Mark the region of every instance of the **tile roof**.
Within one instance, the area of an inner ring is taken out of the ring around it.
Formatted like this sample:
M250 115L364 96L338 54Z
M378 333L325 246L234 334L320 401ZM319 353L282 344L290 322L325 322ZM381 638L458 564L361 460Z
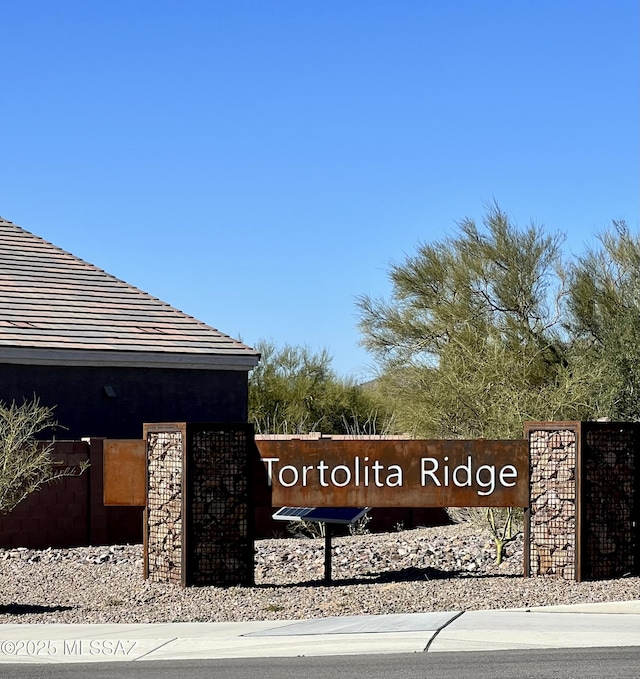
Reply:
M0 362L75 365L126 365L130 366L249 370L257 364L260 355L251 348L0 217Z

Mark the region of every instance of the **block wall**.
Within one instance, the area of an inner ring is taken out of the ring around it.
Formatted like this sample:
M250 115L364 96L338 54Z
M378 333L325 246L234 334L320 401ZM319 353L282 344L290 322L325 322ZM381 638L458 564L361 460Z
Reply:
M30 495L9 514L0 518L0 548L24 547L33 549L62 548L78 546L141 542L142 538L142 509L132 507L104 507L102 495L102 440L93 438L91 443L84 441L59 441L54 444L53 456L62 466L77 467L83 460L89 460L90 466L82 475L64 478L45 485L38 491Z

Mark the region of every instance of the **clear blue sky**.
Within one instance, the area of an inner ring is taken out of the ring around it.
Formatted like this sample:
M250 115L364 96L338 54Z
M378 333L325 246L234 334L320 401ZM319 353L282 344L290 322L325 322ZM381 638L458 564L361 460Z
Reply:
M279 0L173 1L0 0L2 36L0 130L0 215L250 345L263 338L330 350L338 373L364 377L372 360L358 345L356 297L361 294L387 295L389 263L414 252L418 242L443 239L463 217L481 218L486 204L495 199L520 225L535 222L568 235L568 246L577 253L615 218L639 227L639 21L637 0Z

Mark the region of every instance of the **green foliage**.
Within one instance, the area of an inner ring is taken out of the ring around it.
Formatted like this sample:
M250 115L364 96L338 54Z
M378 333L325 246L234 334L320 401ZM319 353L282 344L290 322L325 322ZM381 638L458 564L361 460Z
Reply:
M559 339L555 330L558 318L556 311L547 305L561 294L551 289L559 276L561 284L560 237L545 237L539 228L532 226L522 231L513 226L504 212L494 205L486 216L484 233L471 220L466 218L459 226L460 236L431 245L422 243L417 254L399 265L392 266L390 277L394 287L391 302L374 301L367 297L360 299L361 321L365 346L386 362L403 364L420 361L437 365L444 349L458 343L470 345L477 341L499 342L511 347L535 345L538 361L553 360Z
M287 530L293 537L300 538L309 538L313 539L326 538L327 522L303 521L292 521L287 523ZM368 525L371 520L371 517L368 512L354 523L348 525L349 535L353 536L360 535L366 535L370 533Z
M459 508L455 507L446 509L449 516L455 523L469 523L490 534L494 541L496 549L496 564L500 565L506 555L506 546L517 539L523 530L523 510L519 508L490 508L473 507Z
M13 510L22 500L45 484L59 478L77 473L76 469L61 467L52 459L53 444L40 441L35 438L43 432L57 425L52 418L53 409L41 405L35 397L32 401L26 401L19 407L15 402L8 406L0 401L0 515L6 514ZM83 471L86 465L79 470Z
M534 223L521 229L495 204L489 206L482 225L465 218L452 237L419 246L415 254L390 267L392 291L389 299L359 298L361 341L379 363L379 377L366 389L335 376L326 350L315 354L307 348L260 343L263 359L250 378L250 415L260 433L303 433L318 430L328 433L376 433L405 432L423 438L519 438L526 420L640 419L640 239L621 221L601 236L600 246L569 262L562 254L563 236L548 234Z
M640 420L640 239L632 234L625 222L613 222L613 226L600 237L600 247L590 249L571 269L571 292L569 300L570 316L569 326L574 337L576 351L584 355L591 366L596 366L603 375L603 388L600 392L604 410L611 419Z
M348 530L350 535L354 536L361 535L367 535L371 532L368 526L372 519L368 510L364 515L355 522L348 525Z
M490 206L481 229L470 218L460 222L457 236L436 243L420 245L417 254L391 267L392 295L389 301L361 297L359 304L364 344L380 362L382 374L377 386L392 399L398 427L416 436L440 438L516 438L522 435L522 425L525 420L586 419L606 415L607 401L601 389L607 375L577 351L567 327L566 304L568 280L561 254L562 236L549 236L534 224L520 230L496 204Z
M288 345L278 348L272 342L260 341L255 348L261 353L261 361L249 377L249 418L258 433L298 434L319 431L330 434L366 433L371 434L381 433L389 424L389 415L375 393L355 384L352 380L338 378L331 367L331 358L325 349L316 354L306 347L299 347Z
M304 538L317 539L324 538L326 534L326 528L327 524L323 522L292 521L287 523L286 527L289 534L296 538Z

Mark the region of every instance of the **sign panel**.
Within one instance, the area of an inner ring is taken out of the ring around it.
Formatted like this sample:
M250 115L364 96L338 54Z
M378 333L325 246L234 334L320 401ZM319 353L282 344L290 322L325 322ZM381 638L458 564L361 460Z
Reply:
M135 439L105 439L103 449L103 501L105 506L146 506L146 441Z
M267 485L270 489L272 506L381 507L527 506L529 497L529 475L528 444L526 440L497 441L483 440L464 441L456 440L299 440L256 440Z

